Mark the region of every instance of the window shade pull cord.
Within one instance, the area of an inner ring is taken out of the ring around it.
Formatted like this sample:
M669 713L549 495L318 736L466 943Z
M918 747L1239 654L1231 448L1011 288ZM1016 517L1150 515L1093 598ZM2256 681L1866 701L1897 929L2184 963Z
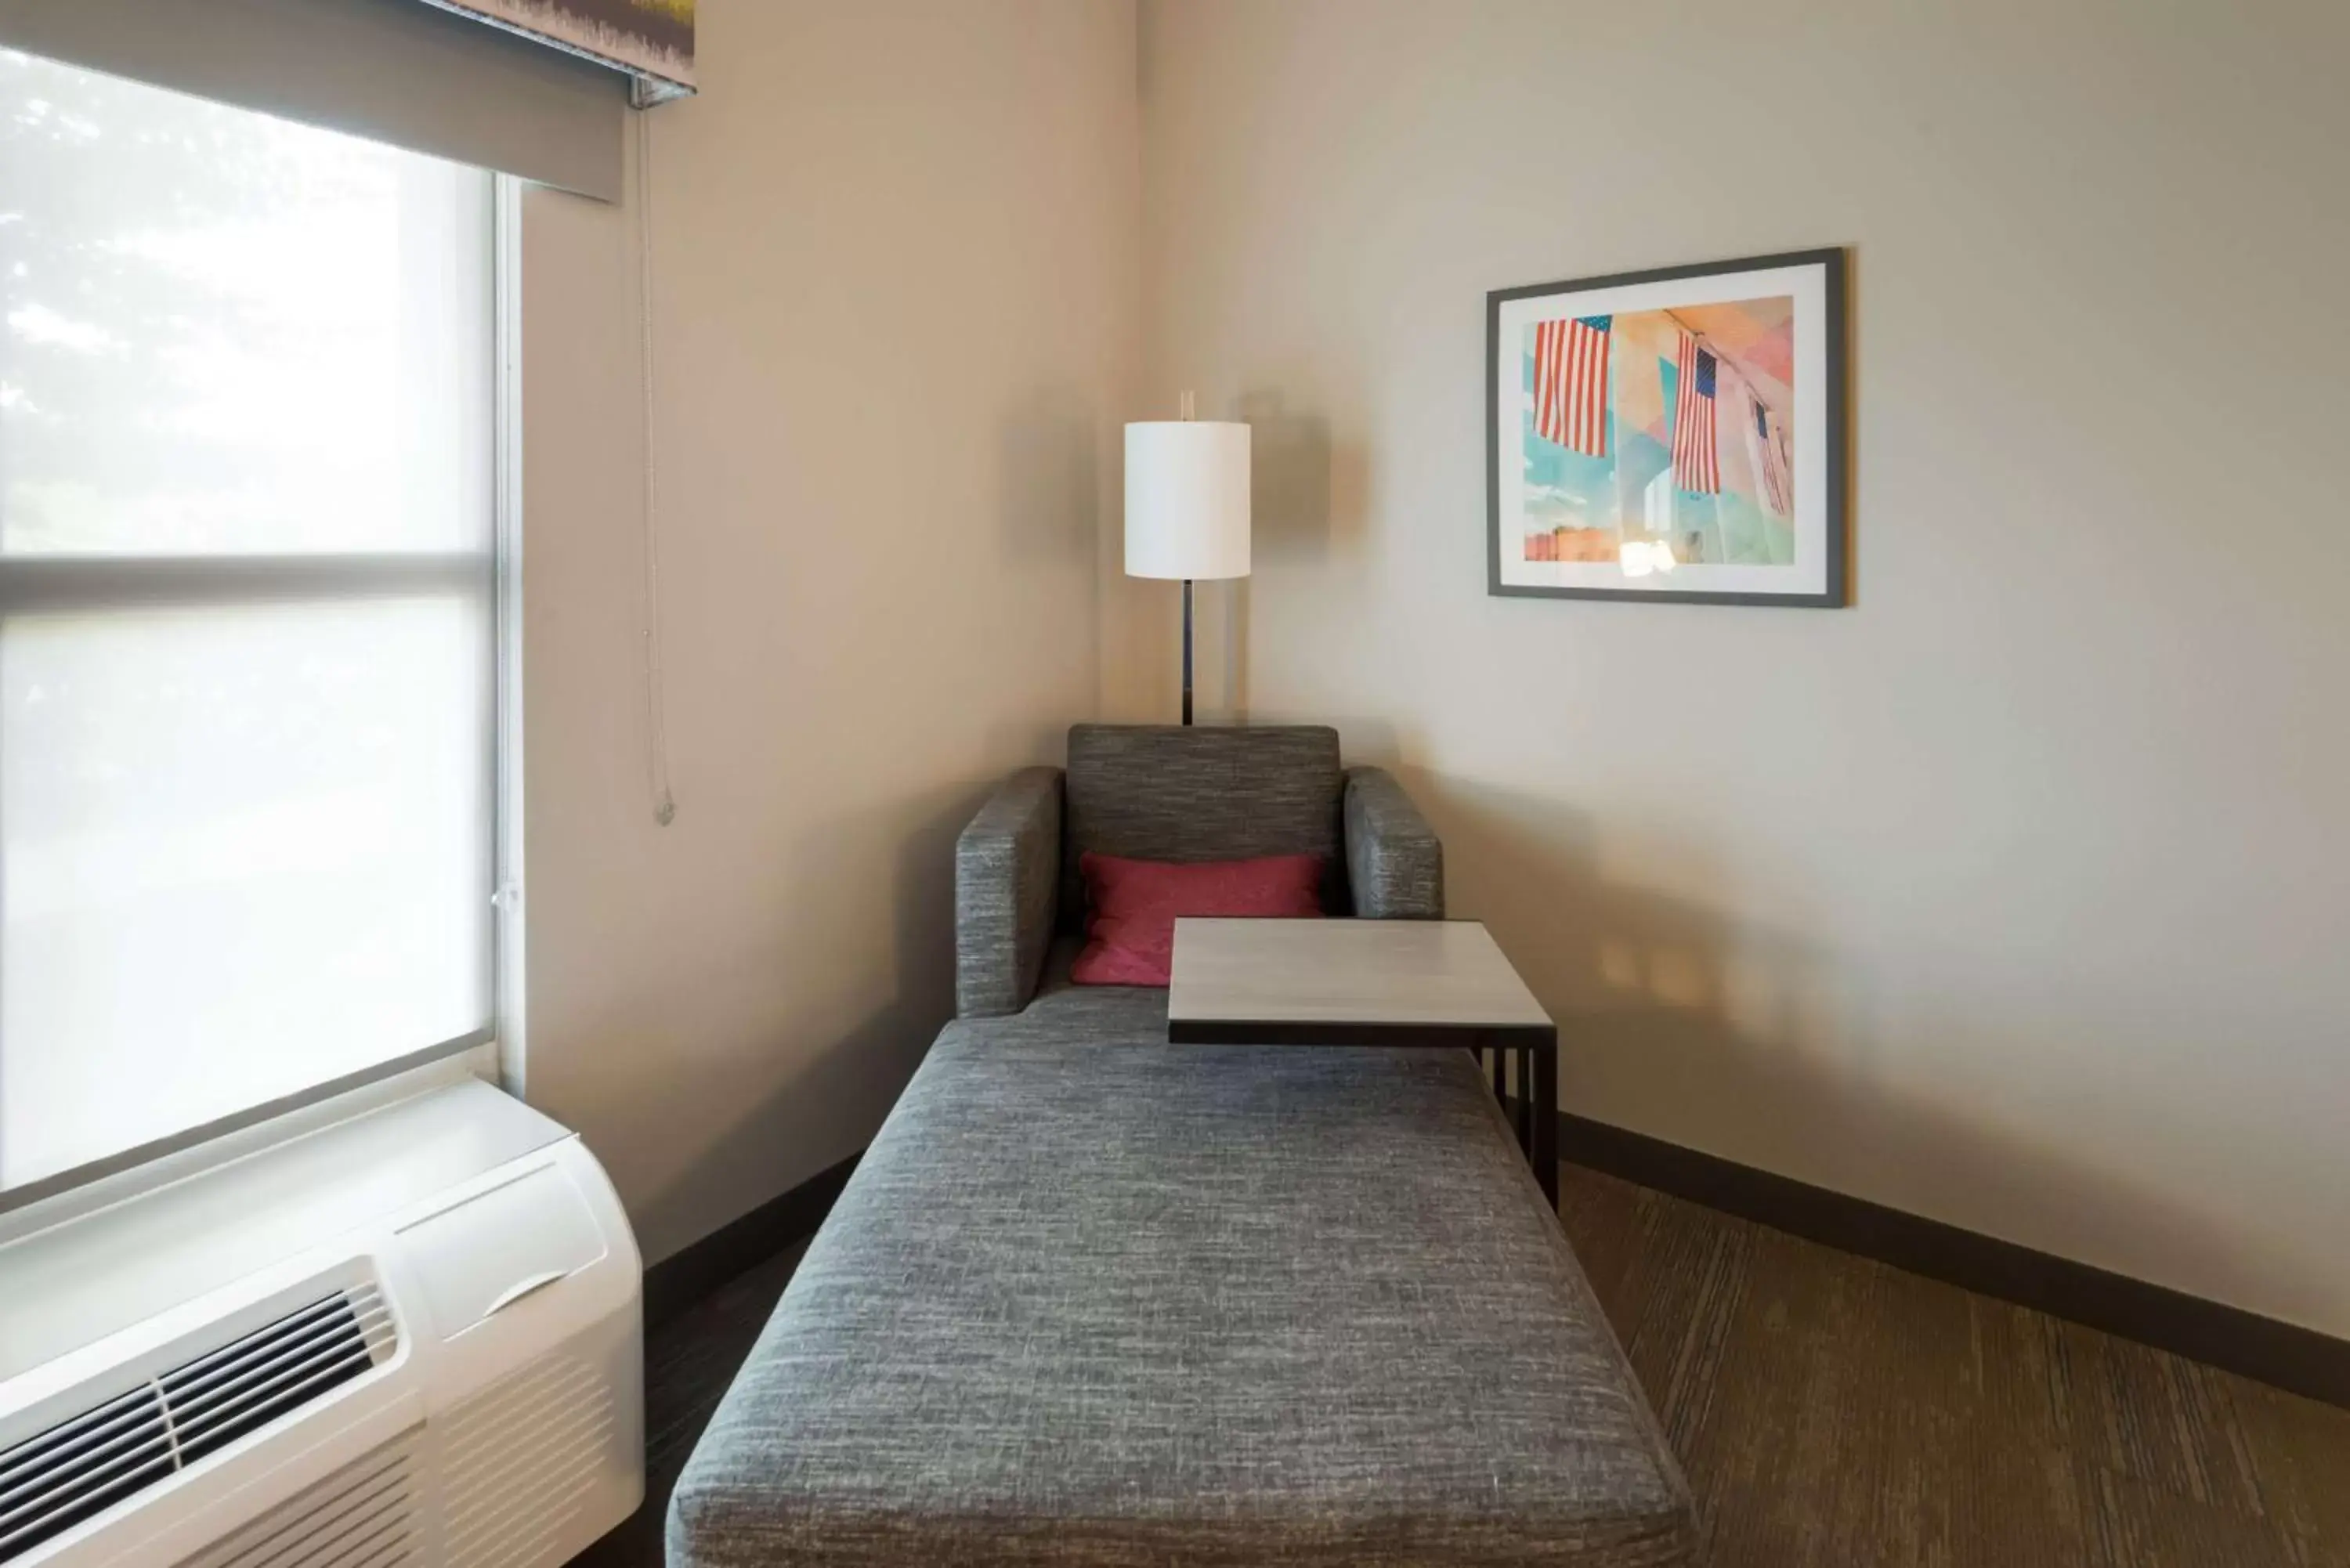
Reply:
M676 808L671 787L666 725L660 591L660 563L655 453L655 361L653 267L654 258L650 114L641 109L634 111L637 127L636 189L639 248L638 286L640 323L640 358L642 404L644 600L642 630L650 781L655 821L665 828L675 819Z

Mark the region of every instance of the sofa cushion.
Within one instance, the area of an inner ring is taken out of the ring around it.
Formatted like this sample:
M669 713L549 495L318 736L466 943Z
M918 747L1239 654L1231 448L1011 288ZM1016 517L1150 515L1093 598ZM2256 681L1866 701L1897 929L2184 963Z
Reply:
M1657 1565L1686 1562L1693 1530L1686 1489L1572 1254L1466 1053L1261 1047L1132 1048L1020 1038L993 1018L950 1024L860 1163L677 1484L668 1527L671 1568L816 1568L1206 1565Z
M1159 987L1170 984L1176 920L1185 917L1259 918L1310 918L1319 916L1323 862L1310 855L1283 855L1243 860L1188 864L1134 859L1089 852L1080 858L1089 909L1086 943L1072 969L1072 979L1083 985L1121 984Z
M1065 930L1085 929L1078 858L1086 853L1174 862L1225 861L1292 853L1324 857L1323 910L1336 915L1347 912L1342 824L1344 781L1336 731L1325 726L1228 727L1079 724L1070 729L1065 787L1062 917Z

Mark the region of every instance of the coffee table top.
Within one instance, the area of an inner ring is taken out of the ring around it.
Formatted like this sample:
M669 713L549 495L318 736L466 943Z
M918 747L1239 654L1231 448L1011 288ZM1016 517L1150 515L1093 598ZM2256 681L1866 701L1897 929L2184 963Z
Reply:
M1549 1018L1481 922L1354 919L1245 919L1187 918L1177 920L1169 1003L1170 1043L1453 1044L1471 1034L1553 1028Z

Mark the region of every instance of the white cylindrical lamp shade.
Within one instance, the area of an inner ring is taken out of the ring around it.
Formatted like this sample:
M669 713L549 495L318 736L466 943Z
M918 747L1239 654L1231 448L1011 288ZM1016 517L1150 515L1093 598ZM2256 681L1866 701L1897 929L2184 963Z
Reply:
M1250 571L1251 431L1245 423L1211 421L1151 421L1126 425L1125 470L1125 572L1129 576L1156 578L1216 579L1246 576Z

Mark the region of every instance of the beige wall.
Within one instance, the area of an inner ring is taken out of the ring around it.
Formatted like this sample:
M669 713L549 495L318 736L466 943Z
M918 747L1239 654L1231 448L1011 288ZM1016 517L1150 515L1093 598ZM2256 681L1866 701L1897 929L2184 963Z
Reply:
M1259 417L1258 571L1211 643L1246 655L1211 680L1224 708L1339 721L1356 755L1399 762L1446 834L1457 909L1488 919L1566 1023L1569 1108L1784 1173L2334 1332L2350 1332L2350 509L2345 509L2350 209L2341 199L2350 13L2326 4L1815 4L1145 0L1143 61L1148 400L1198 388L1203 410ZM1483 593L1482 306L1491 287L1841 242L1854 247L1858 607L1836 612L1502 600ZM1107 664L1112 711L1159 701L1163 675Z
M951 1005L951 840L992 779L1020 763L1057 756L1063 727L1097 708L1097 518L1115 508L1117 441L1138 348L1139 231L1133 8L1124 1L703 0L703 96L654 115L661 586L676 823L652 821L641 679L639 392L629 213L544 192L529 195L524 221L529 1099L580 1130L617 1180L650 1259L664 1256L865 1144Z

